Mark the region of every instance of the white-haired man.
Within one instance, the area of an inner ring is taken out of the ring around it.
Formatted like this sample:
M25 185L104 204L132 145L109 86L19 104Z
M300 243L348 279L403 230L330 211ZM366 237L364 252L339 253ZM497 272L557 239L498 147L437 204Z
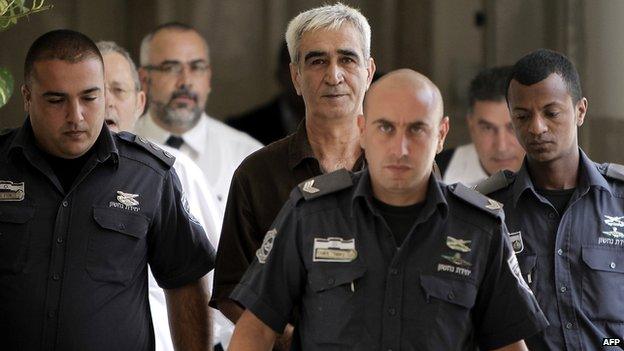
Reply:
M258 151L245 160L237 170L233 178L225 214L218 256L218 268L215 272L214 298L210 303L216 306L235 323L244 310L228 297L253 260L265 234L294 186L312 177L339 169L358 170L363 166L362 152L358 142L357 116L362 113L362 101L375 72L374 62L370 55L370 44L371 30L366 18L357 10L341 4L324 6L306 11L295 17L288 26L286 38L291 61L290 66L291 77L298 94L303 97L305 105L305 118L295 133ZM308 189L312 193L315 187L311 185Z
M145 106L145 93L140 90L140 83L136 67L127 51L112 41L101 41L96 44L103 57L105 70L106 98L106 113L105 120L109 128L113 132L127 131L132 132ZM150 144L162 148L176 159L173 165L182 185L190 211L204 228L212 245L216 247L218 243L220 227L222 219L220 210L213 192L206 183L202 172L192 160L178 150L162 145ZM156 347L156 351L174 350L167 315L167 310L164 292L157 284L150 271L149 280L149 294L150 310L154 327ZM226 344L231 334L233 327L218 311L213 312L213 337L215 344L221 343ZM208 274L207 280L212 281L212 272Z
M166 144L180 150L197 163L204 173L207 183L212 186L222 209L225 203L233 172L243 159L254 151L262 147L260 143L246 134L238 131L217 120L206 115L204 111L208 96L211 90L211 70L208 45L202 36L192 27L179 23L166 23L156 28L142 40L140 57L141 67L139 71L142 84L148 98L148 114L137 123L136 133L162 144Z

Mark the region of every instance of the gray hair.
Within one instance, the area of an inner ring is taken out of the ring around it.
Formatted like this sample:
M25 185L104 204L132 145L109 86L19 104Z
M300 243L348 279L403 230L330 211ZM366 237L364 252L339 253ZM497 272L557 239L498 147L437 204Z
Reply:
M337 3L333 5L327 5L311 9L301 13L291 20L288 25L285 37L287 44L291 62L296 64L299 60L298 53L301 39L304 33L315 30L324 29L335 30L339 28L346 22L351 23L361 35L362 41L363 54L365 59L370 58L371 34L371 28L366 18L356 9L345 5L341 3Z
M168 22L158 26L144 37L141 42L140 49L140 65L145 66L150 64L148 59L152 38L159 32L165 30L190 31L194 32L198 35L203 39L203 36L193 27L184 23L178 22ZM208 44L204 38L204 42L206 47L206 56L209 62L210 52Z
M135 88L138 92L141 88L140 82L136 66L129 54L128 51L123 48L113 41L98 41L96 44L102 56L109 53L117 53L124 57L128 63L130 67L132 77L135 85Z

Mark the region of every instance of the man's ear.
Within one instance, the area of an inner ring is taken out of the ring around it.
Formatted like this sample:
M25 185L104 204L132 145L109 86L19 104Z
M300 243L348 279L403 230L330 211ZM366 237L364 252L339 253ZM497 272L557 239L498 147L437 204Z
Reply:
M366 90L368 90L371 84L374 77L374 73L376 72L376 67L374 59L372 57L368 59L370 60L369 61L367 69L368 73L368 79L367 86Z
M296 64L290 63L289 62L289 66L291 78L293 85L297 93L297 95L301 96L302 94L301 93L299 80L300 78L298 68Z
M438 141L436 152L436 154L440 153L443 150L444 142L450 128L449 116L444 116L440 122L439 128Z
M360 144L361 149L365 149L365 141L364 143L366 128L366 122L365 117L361 114L357 116L357 123L360 133L359 138Z
M20 89L22 94L23 100L24 111L28 113L30 108L31 95L31 91L30 90L26 85L27 84L22 84Z
M150 81L149 73L145 68L141 67L140 67L138 71L140 81L141 85L141 90L145 92L147 92L149 87Z
M144 114L146 105L146 93L142 90L137 92L136 111L137 119Z
M576 119L576 124L579 128L584 122L584 121L588 107L588 103L587 99L583 97L577 103L576 110L577 114Z

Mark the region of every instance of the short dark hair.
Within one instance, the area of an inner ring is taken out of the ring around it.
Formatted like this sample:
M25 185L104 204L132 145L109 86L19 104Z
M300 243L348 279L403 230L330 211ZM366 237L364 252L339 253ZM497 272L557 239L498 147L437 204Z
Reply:
M566 84L568 92L575 104L582 98L582 93L579 75L575 65L564 55L556 51L545 49L539 49L524 56L513 66L513 70L509 82L514 79L521 84L527 86L535 84L545 79L549 76L554 73L558 74ZM508 97L509 84L507 84L507 90L506 97Z
M25 59L24 72L24 80L25 84L29 84L33 71L34 63L38 61L56 59L72 63L80 62L92 58L99 60L103 68L103 58L95 43L87 36L79 32L66 29L60 29L45 33L35 40L29 49Z
M505 98L507 87L512 70L512 66L503 66L499 67L487 68L480 71L470 83L468 94L469 98L469 108L472 109L477 101L487 101L500 102L505 101Z

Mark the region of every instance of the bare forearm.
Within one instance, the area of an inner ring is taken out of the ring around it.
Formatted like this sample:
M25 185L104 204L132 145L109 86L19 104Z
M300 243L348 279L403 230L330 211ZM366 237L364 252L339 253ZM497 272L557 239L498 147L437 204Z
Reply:
M231 340L229 346L228 351L270 351L278 335L251 312L246 309L242 314L237 323Z
M203 278L195 282L180 288L165 290L170 327L173 345L176 350L210 350L212 346L211 337L211 327L210 310L208 306L209 294L205 278Z
M528 351L528 349L525 344L523 340L520 340L520 341L510 344L498 349L492 351Z

